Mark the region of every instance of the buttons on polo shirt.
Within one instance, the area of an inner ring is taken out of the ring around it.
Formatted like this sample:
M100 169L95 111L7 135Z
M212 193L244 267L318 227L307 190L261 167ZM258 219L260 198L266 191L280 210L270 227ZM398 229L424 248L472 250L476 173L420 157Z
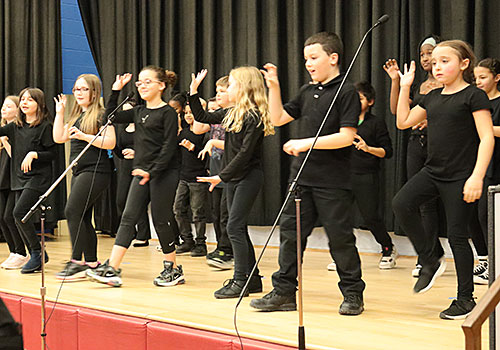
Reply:
M319 86L318 88L319 90L323 90L323 86Z
M318 94L314 94L314 96L313 97L317 99L320 97Z

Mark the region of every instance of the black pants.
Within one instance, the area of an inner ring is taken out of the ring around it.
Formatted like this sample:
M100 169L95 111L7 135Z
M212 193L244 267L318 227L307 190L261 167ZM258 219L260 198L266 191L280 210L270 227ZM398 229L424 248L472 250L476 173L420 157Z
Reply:
M473 291L473 254L468 239L468 225L473 208L472 204L466 203L463 199L463 187L466 180L453 181L449 182L436 180L429 175L428 171L424 168L407 182L396 195L393 200L393 210L412 243L423 265L435 264L440 257L428 242L435 241L436 237L429 236L423 225L418 213L420 205L439 196L443 202L447 219L448 235L449 243L453 253L458 281L458 297L471 299Z
M224 252L224 253L232 255L233 253L232 247L227 233L228 211L226 189L219 187L215 187L213 191L210 194L212 202L212 212L213 224L217 242L217 249Z
M23 350L23 341L22 334L20 333L18 325L12 317L9 311L5 305L2 299L0 297L0 350Z
M242 180L235 182L230 182L226 183L228 209L229 215L227 226L228 235L233 249L234 257L234 279L238 280L242 280L247 278L256 262L253 244L248 233L248 220L252 207L263 184L263 172L259 169L252 169ZM254 274L259 274L258 268Z
M360 258L355 243L351 215L353 198L351 190L300 186L301 194L301 239L302 255L315 224L318 218L325 231L329 241L330 252L337 265L337 270L340 280L338 284L341 291L344 296L351 294L361 295L365 287L362 277ZM273 287L282 295L289 295L295 293L297 285L297 252L296 211L295 202L292 197L286 205L283 215L280 221L280 232L279 271L275 272L272 277Z
M83 255L86 262L97 262L97 238L95 230L92 224L92 208L93 206L110 184L111 178L110 174L87 172L83 172L72 176L71 191L65 207L65 214L69 229L72 245L72 259L77 260L81 260Z
M428 243L435 251L435 255L444 256L444 251L439 240L439 224L438 201L436 198L421 204L418 215L419 213L423 225L429 237L436 237L434 241ZM420 171L424 166L427 156L427 135L411 135L408 142L407 155L407 174L409 180ZM421 263L419 259L418 263Z
M192 211L192 219L194 223L196 231L196 244L205 244L206 240L206 211L208 196L208 187L207 183L191 182L180 180L177 187L174 205L174 211L176 220L180 231L180 235L184 242L193 242L193 237L191 225L191 220L189 216L189 211Z
M392 249L392 240L388 233L383 219L380 213L379 207L380 199L380 186L378 173L369 173L365 174L352 174L351 177L354 198L366 225L382 248L387 247Z
M481 197L477 203L477 210L474 211L473 216L471 220L471 225L470 229L471 237L477 253L480 256L488 256L488 204L487 206L488 198L488 187L492 185L496 185L500 183L500 179L494 179L489 177L485 177L484 180L483 191Z
M139 220L145 207L151 202L151 211L153 223L159 239L164 254L168 254L175 251L175 246L174 241L179 231L173 212L173 204L176 190L179 179L179 169L169 169L153 178L144 185L138 185L142 177L134 177L130 187L125 207L116 238L115 245L121 246L125 248L129 247L135 235L135 226Z
M9 252L25 256L26 256L26 252L25 245L16 225L15 220L13 215L13 211L15 203L15 192L8 190L0 190L0 227L3 233L9 248Z
M133 177L131 174L132 171L133 159L118 159L117 164L117 196L116 200L118 216L120 221L124 210L128 194ZM147 211L147 205L146 205L138 221L137 226L136 238L139 240L148 240L151 238L149 218Z
M36 215L34 215L25 223L21 222L22 218L28 213L31 208L38 200L43 193L42 191L27 188L19 191L15 191L15 204L13 214L17 226L23 240L30 252L37 251L41 251L41 245L37 236L35 227Z

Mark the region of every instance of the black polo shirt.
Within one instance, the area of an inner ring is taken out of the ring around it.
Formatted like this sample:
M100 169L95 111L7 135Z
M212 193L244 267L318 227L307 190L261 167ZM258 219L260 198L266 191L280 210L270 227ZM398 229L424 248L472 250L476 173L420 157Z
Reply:
M341 74L327 83L307 84L301 87L299 93L295 98L284 105L286 112L293 118L302 120L297 139L314 137L318 130L345 74ZM350 189L350 155L351 151L350 146L345 148L330 150L313 150L298 182L299 185L315 187ZM351 127L356 128L361 110L359 96L352 83L346 82L341 90L336 102L329 114L320 136L338 133L341 127ZM294 179L307 152L302 152L298 157L294 157L291 167L290 181Z

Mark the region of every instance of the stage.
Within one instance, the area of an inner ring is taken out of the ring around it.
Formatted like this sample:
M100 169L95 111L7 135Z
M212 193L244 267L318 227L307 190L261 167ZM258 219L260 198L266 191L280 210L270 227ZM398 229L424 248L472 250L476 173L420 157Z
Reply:
M411 290L415 280L410 274L415 262L415 257L399 257L396 269L384 271L378 269L379 254L361 253L364 280L367 285L364 296L365 302L365 312L359 317L341 316L337 312L342 299L337 285L338 279L336 272L327 272L326 267L330 260L328 252L315 249L307 249L304 260L304 320L307 349L382 349L464 349L464 337L461 327L462 321L447 321L439 319L439 312L448 307L456 293L456 284L453 261L449 258L447 270L430 291L422 295L414 295ZM212 294L227 279L231 277L233 271L217 271L207 265L204 258L195 258L188 256L178 256L178 263L183 265L186 281L184 285L167 288L155 287L152 282L161 270L162 256L155 248L156 242L145 248L130 248L122 266L123 287L115 288L87 281L67 282L63 285L59 298L60 303L203 330L234 337L233 315L236 300L216 300ZM250 308L249 303L252 297L260 297L271 290L271 273L277 269L277 247L268 249L260 266L261 272L264 276L264 293L244 298L237 312L238 329L242 337L296 347L298 312L284 312L264 313ZM60 285L54 274L62 269L70 254L70 244L67 236L62 236L56 241L46 243L50 260L46 267L47 300L54 301ZM17 271L0 270L0 291L25 297L39 298L40 274L22 275ZM114 239L104 236L99 236L99 259L105 260L111 249ZM488 347L488 327L486 323L483 327L483 349ZM4 260L8 255L7 245L3 242L0 246L0 260ZM486 290L486 286L476 286L475 296L480 298ZM48 332L48 339L59 335ZM209 251L215 247L210 244Z

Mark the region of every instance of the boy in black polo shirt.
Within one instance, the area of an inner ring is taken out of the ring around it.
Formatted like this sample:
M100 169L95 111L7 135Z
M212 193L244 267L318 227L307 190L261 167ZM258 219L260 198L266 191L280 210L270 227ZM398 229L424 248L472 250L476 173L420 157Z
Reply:
M309 236L318 218L328 235L330 251L337 264L337 270L340 278L339 287L345 299L338 310L341 315L359 315L363 310L363 291L366 285L361 278L360 261L352 228L351 215L352 197L350 179L350 147L353 143L360 112L360 104L359 97L354 87L348 83L342 89L298 182L301 191L302 205L301 223L302 229L302 250L304 250ZM266 63L264 74L269 91L269 105L272 123L276 126L280 126L300 118L299 138L288 141L283 147L285 152L296 157L292 163L290 180L294 178L305 155L311 144L343 77L339 69L339 62L343 49L342 42L336 34L323 32L314 35L307 39L304 46L305 65L314 83L303 85L297 97L283 106L281 100L280 90L276 66ZM255 308L268 311L288 311L296 309L295 295L297 283L296 238L296 226L295 203L291 199L287 204L280 222L280 237L279 270L273 274L272 280L274 289L262 298L252 300L250 305Z

